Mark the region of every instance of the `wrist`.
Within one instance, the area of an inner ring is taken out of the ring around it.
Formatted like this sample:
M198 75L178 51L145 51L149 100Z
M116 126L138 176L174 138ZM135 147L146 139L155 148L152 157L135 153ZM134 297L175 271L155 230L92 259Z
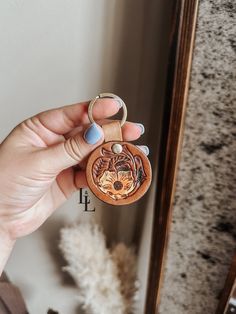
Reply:
M4 268L11 253L14 246L15 240L10 237L8 233L0 228L0 275L1 275Z

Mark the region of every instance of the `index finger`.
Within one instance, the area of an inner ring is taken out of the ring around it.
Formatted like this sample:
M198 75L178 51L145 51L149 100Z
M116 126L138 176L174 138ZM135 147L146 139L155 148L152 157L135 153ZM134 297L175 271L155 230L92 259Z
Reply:
M52 132L62 135L70 131L79 125L88 123L89 121L87 111L88 113L88 106L90 102L88 101L53 109L43 112L36 115L39 120L43 126ZM107 118L116 114L119 110L119 103L112 99L105 98L97 100L94 106L93 113L94 119L100 119Z

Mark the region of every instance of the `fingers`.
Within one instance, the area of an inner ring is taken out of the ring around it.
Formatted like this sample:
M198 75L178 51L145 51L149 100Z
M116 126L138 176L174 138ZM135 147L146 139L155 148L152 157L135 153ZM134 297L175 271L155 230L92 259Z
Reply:
M79 125L89 123L89 121L87 113L89 102L81 102L81 103L70 105L55 109L50 110L40 113L36 116L42 125L50 131L61 135L67 133L72 130ZM103 99L98 99L94 106L93 112L93 116L95 120L100 119L107 118L116 114L119 110L119 103L114 100L105 98Z
M75 171L71 168L68 168L60 173L57 177L57 182L58 186L64 195L67 200L74 192L81 188L86 188L87 186L86 173L84 170Z
M81 162L98 146L104 142L104 136L102 128L96 124L91 124L85 132L83 130L74 136L69 138L65 141L38 151L38 157L41 161L41 166L47 173L51 173L56 175L65 169L75 165Z
M38 159L42 168L47 172L56 175L65 169L66 169L77 164L83 164L86 160L90 153L104 141L104 134L102 128L98 124L94 123L89 125L89 126L85 131L83 130L61 142L38 151ZM122 126L124 140L129 141L134 140L140 137L144 130L143 126L139 124L130 122L126 122L123 128ZM140 149L144 151L145 154L148 154L148 149L144 146L140 146Z
M144 126L140 123L136 123L127 121L123 126L122 128L122 132L123 140L126 141L133 141L138 139L145 131L145 130ZM86 126L82 126L78 127L64 135L66 139L73 136L79 132L83 130L88 127L87 124ZM100 125L106 124L116 120L108 119L101 119L96 122Z
M74 181L75 186L77 189L82 188L86 188L87 186L86 171L82 170L75 172Z
M140 123L126 122L122 128L122 134L124 141L133 141L138 139L145 131L144 126Z
M66 198L68 199L77 189L76 185L75 187L74 176L74 170L71 166L70 168L63 170L65 171L60 172L56 179L58 185L60 189L63 193Z

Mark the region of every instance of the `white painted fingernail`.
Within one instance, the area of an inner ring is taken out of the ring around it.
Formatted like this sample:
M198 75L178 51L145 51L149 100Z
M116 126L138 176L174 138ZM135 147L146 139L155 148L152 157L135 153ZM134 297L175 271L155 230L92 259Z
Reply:
M148 146L142 145L137 145L138 148L142 150L145 154L146 155L148 156L150 151L149 150Z
M143 135L145 131L145 129L144 125L140 123L136 123L136 124L141 130L141 135Z

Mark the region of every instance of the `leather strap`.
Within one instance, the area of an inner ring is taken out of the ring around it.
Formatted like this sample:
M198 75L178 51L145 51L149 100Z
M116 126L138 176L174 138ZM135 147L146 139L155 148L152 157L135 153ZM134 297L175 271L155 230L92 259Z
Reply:
M114 141L123 141L122 134L121 126L120 121L113 121L113 122L106 124L102 125L103 130L104 132L104 136L105 142Z

